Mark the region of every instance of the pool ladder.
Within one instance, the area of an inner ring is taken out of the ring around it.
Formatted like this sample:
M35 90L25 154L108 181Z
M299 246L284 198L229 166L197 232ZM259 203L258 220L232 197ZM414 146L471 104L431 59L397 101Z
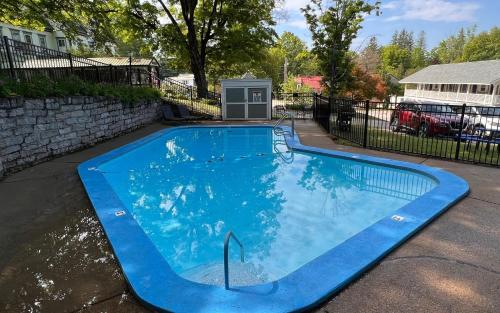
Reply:
M292 124L291 129L292 127L291 135L293 139L295 132L294 125L295 127L295 122L294 115L288 112L283 112L281 115L281 116L278 121L274 124L273 128L273 132L277 135L284 135L285 133L281 127L279 127L283 121L287 118L291 118L291 122Z
M224 273L225 289L229 291L229 267L228 269L229 263L229 242L232 237L240 247L240 257L242 264L244 261L244 249L242 244L234 234L231 230L226 234L224 242Z

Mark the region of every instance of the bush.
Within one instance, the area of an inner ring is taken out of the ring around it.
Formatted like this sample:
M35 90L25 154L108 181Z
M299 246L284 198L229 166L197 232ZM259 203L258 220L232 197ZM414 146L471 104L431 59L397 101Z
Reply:
M93 83L84 81L75 76L70 76L62 80L53 80L45 76L37 76L32 78L30 82L23 81L19 82L9 78L0 78L0 98L20 96L28 98L41 98L54 97L77 96L104 96L119 99L122 103L133 104L146 101L159 99L161 95L160 91L156 89L148 87L135 87L127 85L117 85L102 83Z

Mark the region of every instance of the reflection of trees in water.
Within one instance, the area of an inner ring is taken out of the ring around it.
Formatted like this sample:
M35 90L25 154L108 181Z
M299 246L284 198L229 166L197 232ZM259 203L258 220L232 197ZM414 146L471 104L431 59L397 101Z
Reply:
M392 197L408 201L412 201L435 187L435 182L431 179L422 175L409 171L401 170L389 167L380 166L337 158L324 157L311 155L306 167L298 183L306 189L312 191L320 189L326 189L327 193L324 197L329 197L333 200L345 198L340 193L347 189L356 188L360 194L363 192L370 192ZM341 210L350 210L342 205L342 201L334 201L335 205L333 215L343 214ZM327 198L322 198L325 203ZM317 201L322 201L321 198Z
M329 210L331 212L323 212L324 215L330 214L334 216L343 215L348 213L349 208L345 206L342 201L336 201L340 198L345 198L342 194L346 189L350 189L357 186L356 179L352 178L353 167L346 164L339 159L335 158L322 157L311 154L307 154L309 158L305 169L302 173L302 175L298 182L299 185L312 192L323 190L324 196L318 191L316 201L321 201L323 209L327 211L325 206L327 201L331 201L333 205Z
M209 155L202 156L199 151L205 148L203 142L207 141L206 136L200 136L194 143L188 141L184 147L181 139L175 141L176 157L168 157L160 163L146 165L129 173L126 194L119 194L128 198L124 202L135 204L134 215L141 225L166 257L174 268L184 269L205 263L209 260L222 263L223 242L225 233L231 229L235 232L245 246L245 254L264 258L279 228L276 216L282 209L284 201L282 192L276 189L276 172L279 162L264 162L256 156L239 159L239 155L230 155L241 151L233 150L216 149L215 155L224 155L224 158L213 158ZM221 136L214 140L221 143L225 134L218 132L210 136ZM195 161L183 161L188 159L185 155L194 156ZM237 254L237 248L231 252ZM201 147L195 144L200 143Z

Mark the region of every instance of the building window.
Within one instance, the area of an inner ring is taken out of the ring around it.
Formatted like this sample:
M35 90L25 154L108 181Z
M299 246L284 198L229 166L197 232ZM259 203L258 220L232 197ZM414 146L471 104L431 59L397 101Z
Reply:
M17 41L21 41L21 37L20 32L19 30L10 29L12 39Z
M478 94L487 94L488 92L488 87L490 86L484 85L479 85L477 91Z
M29 44L32 44L32 34L30 33L24 33L24 39L25 39L24 41Z
M471 89L471 93L475 94L476 92L477 94L477 85L472 85Z
M446 90L448 92L457 92L458 90L458 85L452 84L448 84Z
M468 85L464 84L463 84L461 85L460 86L460 93L467 93L467 89Z
M496 95L500 95L500 86L499 84L496 88Z
M44 35L38 35L38 39L39 39L40 46L45 48L47 47L46 36Z
M57 38L57 44L58 48L62 48L66 47L66 42L65 38Z

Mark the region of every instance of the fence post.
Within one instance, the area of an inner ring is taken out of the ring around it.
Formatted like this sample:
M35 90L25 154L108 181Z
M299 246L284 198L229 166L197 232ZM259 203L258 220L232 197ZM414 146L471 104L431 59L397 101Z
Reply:
M368 135L368 131L369 113L369 108L370 102L371 101L367 100L365 102L365 110L364 125L363 144L363 148L365 148L367 147Z
M128 67L129 81L130 85L132 85L132 59L130 55L129 57L129 69Z
M327 114L328 122L328 133L331 134L331 122L332 106L332 98L330 95L328 98L328 116Z
M466 107L466 103L463 103L461 112L460 127L458 135L456 148L455 155L455 160L458 160L459 158L461 144L461 140L462 136L464 119Z
M73 61L72 54L70 53L68 53L68 55L70 66L70 70L72 74L74 69L73 65Z
M109 68L109 83L113 83L112 66L110 63Z
M100 83L101 81L100 82L100 77L99 66L94 67L96 68L96 74L97 82Z
M314 91L313 94L313 120L316 121L316 115L317 99L317 95Z
M191 111L194 111L193 95L193 87L191 87L190 90L190 97L191 107Z
M9 65L11 78L15 79L14 65L9 45L9 40L7 36L4 36L3 38L4 40L7 56L8 61Z

